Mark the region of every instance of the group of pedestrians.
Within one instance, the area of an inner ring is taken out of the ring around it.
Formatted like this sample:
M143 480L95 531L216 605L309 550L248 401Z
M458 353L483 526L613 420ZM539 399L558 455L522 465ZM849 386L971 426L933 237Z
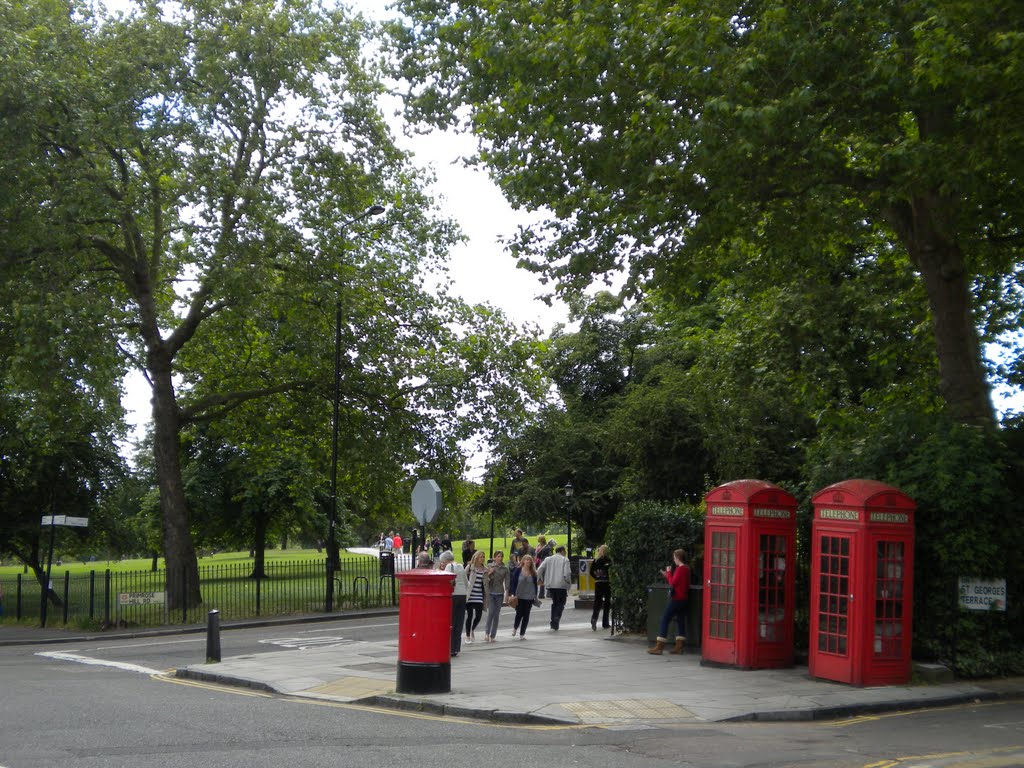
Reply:
M507 604L515 610L512 635L524 641L533 608L542 605L545 587L551 600L550 629L558 631L571 586L571 566L564 547L539 535L538 544L554 546L553 554L542 560L524 548L521 542L513 541L514 563L512 569L504 563L504 551L495 551L491 560L485 562L485 553L479 549L464 557L465 563L459 565L451 549L444 549L434 562L425 550L417 556L416 567L421 568L436 568L454 575L450 652L452 657L458 656L463 642L471 645L476 639L476 631L485 614L483 641L489 643L497 641L501 608ZM671 589L671 595L662 616L655 645L646 652L658 656L663 652L672 620L676 620L678 629L672 654L681 654L685 641L690 575L683 549L673 551L673 562L662 572ZM605 630L610 627L611 587L612 564L607 545L600 545L590 566L595 588L590 628L596 632L599 617ZM517 539L521 539L522 530L517 530Z
M441 553L436 562L437 569L453 574L451 656L458 656L463 642L470 645L477 640L476 631L483 620L483 641L489 643L497 641L501 609L506 604L515 610L512 635L525 640L533 608L542 604L542 590L546 589L551 601L550 628L558 631L571 586L571 567L564 548L552 541L554 553L538 564L533 554L518 549L514 568L505 564L503 550L495 551L491 560L485 562L485 552L476 549L464 565L458 564L450 549ZM603 603L595 603L594 622L603 605L604 626L608 626L610 590L602 589ZM606 548L602 547L604 558L603 572L606 586L611 563ZM429 561L425 557L416 567L429 567Z

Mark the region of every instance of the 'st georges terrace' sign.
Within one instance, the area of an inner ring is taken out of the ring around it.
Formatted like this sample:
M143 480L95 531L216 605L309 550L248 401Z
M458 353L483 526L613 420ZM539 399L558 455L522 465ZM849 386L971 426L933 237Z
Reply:
M968 577L959 577L959 605L963 608L970 610L1006 612L1006 579L992 580L985 580Z

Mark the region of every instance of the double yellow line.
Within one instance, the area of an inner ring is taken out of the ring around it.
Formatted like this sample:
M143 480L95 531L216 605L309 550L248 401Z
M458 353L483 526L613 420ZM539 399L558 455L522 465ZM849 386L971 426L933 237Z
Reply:
M541 731L576 730L601 726L578 724L552 725L505 724L475 719L402 710L281 694L277 694L214 683L173 677L174 670L169 670L166 674L151 675L151 679L162 682L244 696L273 699L290 703L312 705L381 714L411 719L471 725L481 727Z

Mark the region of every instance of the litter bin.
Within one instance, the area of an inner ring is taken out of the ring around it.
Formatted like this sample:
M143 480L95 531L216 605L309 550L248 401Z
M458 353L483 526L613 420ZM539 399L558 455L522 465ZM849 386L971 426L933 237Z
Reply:
M382 551L380 554L380 576L395 576L395 554L390 551Z
M648 599L647 604L647 627L648 641L652 643L657 640L661 618L669 601L670 588L667 583L650 584L647 588ZM666 639L670 642L674 642L675 636L675 622L671 622L669 626L669 633Z
M647 604L647 633L649 642L653 643L657 640L660 622L666 606L669 602L670 588L667 583L658 583L647 586L648 599ZM699 648L701 639L701 618L703 602L703 590L701 585L691 585L687 609L687 632L686 647ZM676 622L672 621L669 626L668 642L674 643Z

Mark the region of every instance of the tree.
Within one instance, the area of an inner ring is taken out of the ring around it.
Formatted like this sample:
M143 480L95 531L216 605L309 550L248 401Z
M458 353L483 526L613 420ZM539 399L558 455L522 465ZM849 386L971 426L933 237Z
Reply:
M656 284L669 296L686 302L701 281L742 271L768 282L783 269L799 273L836 246L836 236L858 247L844 249L849 258L904 258L917 274L930 318L941 393L951 414L961 422L992 426L993 418L979 342L1020 324L1018 261L1021 241L1021 128L1024 7L1010 0L987 3L983 9L962 0L921 0L917 2L691 3L663 0L588 5L482 0L454 5L436 0L404 0L397 5L407 18L392 25L396 71L412 83L406 113L414 120L445 127L465 122L481 140L480 155L514 205L551 210L545 233L524 231L514 247L524 263L560 282L563 290L587 284L593 276L627 267L633 289ZM901 293L878 298L899 302Z
M677 357L671 335L658 326L648 305L637 305L623 311L619 298L605 292L573 302L573 319L578 329L557 328L540 363L557 390L559 402L549 404L497 442L480 502L505 518L538 525L566 518L565 504L570 503L573 523L581 529L586 543L599 543L626 499L654 499L672 502L700 496L709 467L704 435L694 417L692 395L684 381L693 359ZM567 481L574 486L574 496L568 503L561 493Z
M0 280L0 510L0 551L13 553L29 567L42 587L46 584L45 567L49 528L41 528L41 516L59 514L88 517L93 526L100 522L104 503L126 474L114 440L123 433L119 383L122 369L118 357L111 350L105 309L89 296L82 281L64 280L68 270L58 263L50 275L35 262L2 262L4 280ZM84 531L57 530L58 541L74 546L74 537L83 536L89 546L103 537L94 526Z
M338 297L356 320L347 327L346 394L374 402L373 365L386 328L426 332L452 319L435 305L413 304L456 233L449 223L437 220L420 178L394 144L374 101L382 88L359 49L368 27L358 18L301 1L141 3L124 16L93 16L87 4L27 0L0 7L0 140L5 148L0 175L0 222L13 236L2 245L4 264L35 271L37 284L78 285L105 319L98 327L125 363L143 371L152 389L154 466L160 496L163 548L169 573L169 605L174 608L199 604L198 573L180 461L180 436L190 424L223 416L245 403L283 392L331 392L330 344L321 347L323 335L302 335L316 318L331 317ZM400 210L381 227L352 230L350 221L373 202ZM376 322L382 331L366 337L363 329ZM326 366L313 366L312 346ZM463 374L461 393L471 386Z

